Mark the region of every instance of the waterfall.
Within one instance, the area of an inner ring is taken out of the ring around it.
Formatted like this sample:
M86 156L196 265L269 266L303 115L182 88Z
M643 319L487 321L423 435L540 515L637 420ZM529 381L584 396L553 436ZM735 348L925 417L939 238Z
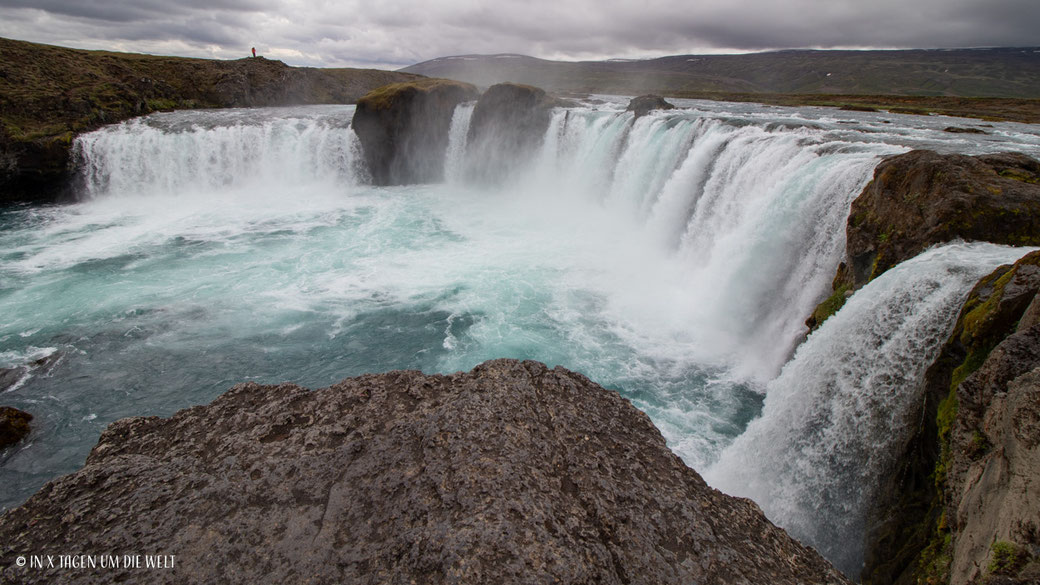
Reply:
M348 186L365 181L357 138L349 127L349 118L334 110L327 114L319 109L302 114L277 115L277 110L260 116L251 111L178 112L135 119L79 136L75 144L75 155L80 165L86 197L184 196L188 194L211 194L232 190L269 189L280 186L296 186L331 180Z
M449 128L444 184L375 187L366 175L348 106L177 112L153 115L81 135L74 146L84 190L83 203L0 216L0 272L6 288L0 302L0 354L20 360L35 348L54 348L66 357L53 377L32 375L10 396L59 396L69 432L38 437L34 449L48 449L55 463L33 478L0 473L26 495L59 471L77 468L102 424L122 416L163 413L210 400L234 382L247 379L321 386L349 375L400 368L452 373L496 356L534 359L570 367L625 395L650 415L674 450L719 488L756 499L773 520L820 549L850 573L856 569L864 508L906 421L886 415L903 412L917 399L910 389L948 329L957 304L980 275L1023 252L990 246L963 244L931 251L867 285L790 357L807 332L803 321L826 293L844 248L848 210L882 156L947 143L941 119L917 128L878 120L850 125L808 111L706 106L634 115L610 103L554 110L540 142L503 161L508 179L497 184L468 182L466 169L480 168L489 155L466 144L474 104L458 105ZM1036 151L1035 135L1000 130L977 139L979 151ZM135 387L133 408L116 398Z
M844 248L845 222L851 202L867 182L879 155L899 151L890 145L847 142L813 128L741 123L682 112L659 113L635 119L631 113L575 109L556 109L539 151L532 159L515 161L516 167L526 169L509 189L537 204L582 213L573 203L591 203L606 211L650 243L651 254L681 259L690 303L687 327L706 340L699 348L701 360L731 365L736 376L764 381L774 376L805 332L804 320L827 289ZM452 136L464 136L471 106L460 106L453 121ZM462 153L473 164L479 164L482 152ZM459 161L460 149L452 144L448 160Z
M467 134L475 103L465 103L457 106L453 114L449 132L449 140L445 160L445 177L448 182L459 182L463 176L465 159Z
M515 159L515 179L502 189L531 204L576 215L605 212L609 221L634 236L650 255L679 260L688 298L681 325L698 339L696 359L729 367L734 376L763 382L775 375L805 331L803 322L826 289L844 246L844 221L851 201L866 182L878 156L900 150L892 145L850 141L814 127L718 118L687 111L660 112L636 119L629 112L575 108L555 110L538 152ZM349 125L350 108L269 113L187 112L145 117L81 136L76 145L88 198L159 196L227 197L230 191L245 199L305 197L317 182L349 187L366 183L358 142ZM468 150L465 144L473 103L456 107L445 156L447 182L465 187L462 169L480 164L484 153Z
M755 500L772 520L818 550L848 574L857 575L862 564L865 515L875 498L879 478L888 471L908 435L915 403L920 402L923 373L947 338L963 301L977 280L1001 264L1013 262L1028 251L1024 249L977 243L936 247L889 270L854 294L840 311L809 337L777 378L769 383L762 415L729 447L705 476L715 488Z

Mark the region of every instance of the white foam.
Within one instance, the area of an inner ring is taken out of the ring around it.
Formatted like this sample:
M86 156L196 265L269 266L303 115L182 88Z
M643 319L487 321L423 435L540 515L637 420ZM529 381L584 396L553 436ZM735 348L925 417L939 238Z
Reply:
M769 383L763 414L723 453L721 459L704 474L710 483L726 492L754 499L772 520L815 548L850 574L857 573L861 562L865 514L876 494L878 479L888 470L898 448L906 439L914 404L920 400L920 379L949 333L962 302L976 281L999 265L1011 262L1026 253L1026 249L976 243L954 244L932 249L889 270L851 296L843 308L808 338L778 378Z

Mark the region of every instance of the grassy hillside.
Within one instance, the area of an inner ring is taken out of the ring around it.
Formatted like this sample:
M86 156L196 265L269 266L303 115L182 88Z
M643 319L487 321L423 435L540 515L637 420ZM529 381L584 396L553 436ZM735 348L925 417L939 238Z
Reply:
M257 58L223 61L77 50L0 38L0 201L24 198L49 198L52 185L60 182L67 166L69 144L76 133L158 110L209 107L264 106L299 104L352 103L375 87L420 77L413 74L375 70L292 68L279 61Z
M666 92L718 92L791 94L834 94L1026 98L1040 98L1040 48L876 51L833 51L799 50L736 55L685 55L634 61L560 62L515 55L465 56L441 58L407 67L403 71L456 79L480 85L509 81L531 84L557 91L591 91L625 93L639 93L651 90Z

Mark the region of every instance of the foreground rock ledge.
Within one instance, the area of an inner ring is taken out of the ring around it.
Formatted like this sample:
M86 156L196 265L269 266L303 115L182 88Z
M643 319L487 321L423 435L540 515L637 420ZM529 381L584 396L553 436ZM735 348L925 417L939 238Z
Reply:
M848 583L814 551L797 543L766 520L754 503L717 493L672 453L648 417L615 393L604 390L581 375L535 362L496 360L464 373L442 376L409 371L361 376L315 392L293 385L238 385L209 405L183 410L167 420L155 417L118 420L104 432L82 470L48 484L27 503L0 518L1 582L108 583L125 579L154 583L699 583ZM175 554L174 569L96 570L18 569L11 560L22 554L106 554Z

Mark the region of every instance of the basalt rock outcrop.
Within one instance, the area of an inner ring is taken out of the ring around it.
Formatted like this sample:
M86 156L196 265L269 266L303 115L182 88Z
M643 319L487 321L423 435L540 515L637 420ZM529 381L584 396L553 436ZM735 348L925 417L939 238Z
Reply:
M657 95L649 94L633 98L629 103L626 109L628 111L633 111L636 118L646 115L652 110L661 109L666 110L675 109L674 105L666 101L663 97Z
M490 87L481 95L474 108L469 126L467 140L467 151L476 154L469 159L473 164L465 170L468 177L481 182L497 182L507 177L517 160L526 160L539 148L552 117L552 108L566 104L536 87L511 83L502 83Z
M314 392L294 385L239 384L209 405L184 410L169 418L128 418L109 425L80 471L49 483L22 506L0 516L0 556L6 560L24 554L173 554L173 569L66 570L5 565L0 578L12 583L108 583L128 579L159 583L511 583L782 584L848 583L816 553L768 522L752 502L717 493L672 453L648 417L615 393L603 390L579 374L529 361L498 360L449 376L402 371L357 377Z
M852 204L847 229L847 271L841 280L857 288L893 266L918 254L930 246L958 239L1013 245L1040 245L1040 162L1020 153L1004 153L978 156L944 155L930 151L918 150L885 159L876 167L873 179Z
M476 87L466 83L436 79L427 79L381 87L365 95L358 101L352 125L362 145L366 164L375 185L398 185L441 181L444 177L444 155L448 145L450 127L455 107L460 103L476 99L478 95Z
M0 204L16 200L55 200L69 184L70 147L76 134L155 111L207 107L212 108L337 103L352 103L372 89L391 83L418 79L422 76L397 72L357 69L323 69L290 67L281 62L260 57L226 61L78 50L0 38Z
M1031 583L1029 561L1040 557L1040 508L1034 494L1040 480L1040 328L1040 252L1033 252L983 278L972 290L959 315L952 334L925 376L921 411L913 416L919 423L883 493L888 497L878 502L868 545L864 582L873 584L904 583L984 583L997 576L1007 583ZM1017 558L1006 570L990 571L995 543L1007 543Z
M0 450L18 442L30 433L30 423L33 418L31 414L25 412L12 407L0 406Z
M1040 162L1020 153L1004 153L975 156L951 154L945 155L924 149L886 158L875 169L873 179L852 204L847 226L846 255L833 281L833 295L821 304L806 323L814 329L842 305L846 296L896 264L915 256L931 246L959 239L1013 245L1040 245Z

